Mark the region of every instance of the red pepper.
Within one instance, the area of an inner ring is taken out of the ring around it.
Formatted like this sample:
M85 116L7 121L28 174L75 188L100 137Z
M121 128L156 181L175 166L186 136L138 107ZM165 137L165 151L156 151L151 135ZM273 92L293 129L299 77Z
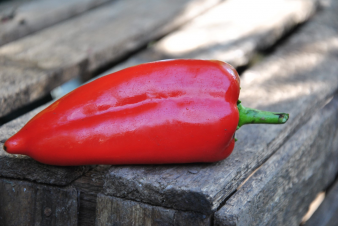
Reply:
M244 108L238 101L240 86L239 76L234 68L228 64L218 61L190 60L167 60L134 66L106 76L82 86L60 99L38 114L23 127L19 132L5 142L4 149L9 153L27 155L40 162L55 165L112 164L157 164L203 162L213 162L221 160L229 156L234 148L235 142L234 134L238 126L249 123L284 123L288 118L288 114L263 112L252 109Z

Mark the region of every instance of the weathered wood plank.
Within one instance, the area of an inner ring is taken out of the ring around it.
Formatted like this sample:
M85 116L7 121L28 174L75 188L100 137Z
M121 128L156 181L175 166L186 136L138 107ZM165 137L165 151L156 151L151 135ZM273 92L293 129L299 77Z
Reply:
M317 210L314 213L311 217L304 225L305 226L334 226L338 225L338 179L328 192L324 200Z
M294 1L282 0L273 1L265 0L249 1L251 0L228 0L217 6L183 26L178 30L166 36L146 50L132 57L125 62L104 73L104 75L131 66L152 61L171 58L218 59L229 63L236 67L245 65L249 63L253 56L258 50L265 49L271 46L284 34L297 25L309 19L316 10L317 1L299 0Z
M338 95L334 100L323 109L317 113L298 131L266 162L262 166L225 204L215 215L215 225L234 225L238 226L243 225L299 225L310 204L317 194L328 186L334 179L338 171L337 158L338 160L338 117Z
M36 66L37 65L28 61L14 61L10 59L0 56L0 117L8 113L37 99L41 97L41 93L45 94L52 89L58 84L65 82L70 77L58 77L59 74L54 72L48 72ZM54 85L51 81L55 82Z
M118 179L115 188L119 182L121 186L120 193L124 196L122 189L124 188L130 193L129 197L137 196L136 192L140 192L140 200L154 200L162 206L162 202L157 202L158 198L161 198L161 192L157 189L164 190L163 194L164 206L169 204L175 206L171 204L177 202L177 209L183 208L193 208L202 212L206 209L206 212L210 211L210 203L205 194L209 193L218 195L218 199L214 206L217 208L219 202L220 202L237 187L237 186L251 171L254 168L267 158L276 148L264 155L267 144L276 137L274 133L269 135L270 132L274 130L267 131L263 135L264 127L258 127L258 129L251 129L252 133L258 137L268 135L266 141L261 139L257 141L261 148L257 149L263 157L256 160L257 157L250 150L254 151L256 147L252 147L252 149L240 150L236 149L237 152L241 151L242 155L237 155L237 158L233 158L219 163L202 165L194 164L187 166L166 166L144 167L136 166L131 168L135 170L135 178L143 178L142 184L137 180L133 189L133 181L128 181L128 177L133 178L131 170L127 176L124 174L120 178L118 173L113 176ZM315 102L310 108L321 104L326 97L330 95L335 86L328 87L328 91L323 92L318 98L312 98L313 100L307 107ZM243 153L251 156L251 161L246 162L242 168L240 162L243 158ZM327 74L328 81L335 84L331 77L334 72L334 70ZM313 81L312 76L318 79L319 75L315 73L310 75L309 82ZM289 94L294 88L297 92L297 87L291 85L290 89L284 91ZM280 110L284 106L278 107L274 106L269 110ZM138 190L139 184L145 187L145 190L141 191ZM323 73L328 71L332 67L324 67ZM109 179L106 184L106 190L110 185L111 181ZM283 93L278 85L272 86ZM183 188L179 190L180 195L177 196L176 188ZM152 194L156 195L154 199L148 198ZM292 128L297 127L297 122L294 126L291 121ZM294 76L296 72L292 71L290 76ZM238 171L229 170L231 166ZM318 86L316 92L322 91ZM171 203L167 201L167 198L172 199ZM155 170L160 170L156 176ZM124 169L128 173L128 166ZM155 180L154 186L152 185L152 180ZM275 102L268 104L279 103L275 99ZM290 109L294 103L290 103ZM284 130L281 128L277 133ZM256 130L261 131L258 135ZM330 62L334 64L334 59ZM276 67L276 63L271 65ZM173 182L173 186L171 186L170 182ZM199 185L204 183L204 187ZM162 177L164 182L161 186L162 181ZM178 183L174 182L177 178ZM283 79L287 81L288 77ZM285 82L287 86L290 83ZM286 99L289 96L285 95ZM283 140L278 141L283 143ZM270 106L263 106L267 108ZM185 178L181 177L182 174ZM227 187L228 184L232 185ZM248 128L254 128L249 126ZM238 182L236 178L239 178ZM287 130L283 135L285 135Z
M126 0L122 1L114 1L92 10L84 14L21 39L3 46L0 49L0 90L5 90L0 93L0 117L48 93L51 89L76 76L81 75L86 77L94 71L140 47L148 42L173 30L204 11L220 2L222 0L160 0ZM30 65L30 71L20 71L21 64Z
M40 226L47 225L58 226L77 226L77 190L70 188L57 188L48 186L40 185L33 183L21 181L5 179L0 179L0 224L8 226L26 225L29 226L33 225Z
M1 175L3 176L17 178L24 178L44 183L62 184L66 184L80 176L82 172L88 169L70 168L56 168L42 165L34 161L27 157L15 157L5 154L3 150L0 153L1 157L0 161ZM18 96L14 96L13 99L8 99L2 106L6 103L9 105L4 108L8 109L12 106L20 106L38 97L39 95L44 89L49 90L49 88L40 87L40 85L44 82L48 83L48 79L45 78L42 69L36 69L35 64L20 62L20 64L16 64L13 60L3 59L5 65L15 72L9 74L5 80L9 81L9 83L16 83L15 87L19 88L16 92ZM293 25L300 22L308 17L314 9L314 4L310 1L303 2L303 1L296 1L290 5L288 0L284 8L290 8L292 6L299 6L293 8L297 9L296 11L284 12L285 14L279 18L282 20L275 24L278 29L285 30L289 26L285 24L285 20L288 16L295 17L295 13L302 9L302 15L293 21ZM0 129L0 141L4 142L8 138L23 126L38 110L33 111L29 116L25 116L10 123L4 126ZM207 21L211 18L219 18L221 12L228 7L233 10L240 7L230 0L230 4L223 4L218 8L209 13L206 14L202 17ZM3 95L13 92L13 86L5 86L0 89L3 93ZM28 86L25 84L26 80L17 79L17 76L11 76L16 73L19 77L22 73L26 73L27 80L31 83ZM194 22L192 24L177 33L183 35L185 30L194 30ZM246 21L246 23L252 18L262 13L259 11L252 11L256 13L250 15ZM230 25L229 29L232 30L241 26L235 23ZM232 17L224 19L224 29ZM275 7L273 7L266 2L264 9L270 7L272 11ZM256 25L258 30L261 25L258 22ZM54 76L52 80L56 81L58 76ZM29 87L29 91L23 91L21 90ZM211 20L210 26L216 22ZM231 39L227 36L226 40ZM21 103L16 104L17 100ZM242 30L242 35L244 34L244 30ZM271 29L266 35L272 31ZM248 1L249 6L251 1ZM238 4L242 6L244 4Z
M96 202L95 198L97 193L102 191L103 182L102 176L105 172L90 172L86 174L86 176L76 180L74 184L80 191L81 208L80 215L80 221L87 225L92 225L94 221L95 217L88 217L90 216L94 216L96 206ZM259 9L263 9L262 7L254 11L247 18L246 16L247 12L234 9L244 5L236 6L233 1L226 1L203 15L193 20L196 21L203 22L204 27L199 29L203 30L205 26L205 32L208 32L208 27L214 27L213 24L218 24L217 29L220 25L225 31L228 30L240 29L240 25L235 23L239 20L232 20L232 13L229 18L227 13L221 14L225 10L233 11L237 13L239 18L244 18L243 23L250 24L250 18L263 14ZM275 25L277 31L274 37L269 35L275 34L272 31L261 34L268 36L273 40L276 40L283 31L287 30L288 27L307 19L310 14L314 10L314 6L313 2L308 1L306 2L294 2L284 8L292 7L297 11L289 10L288 12L282 11L284 14L278 14L281 21L277 21ZM161 59L166 54L161 54L160 49L156 43L155 45L143 53L132 58L125 63L120 64L118 67L113 68L113 71L144 62ZM175 37L177 36L182 37L186 34L194 33L197 28L194 26L195 22L188 23L188 24L181 29L171 35L167 36L158 43L167 42L164 40L172 40L171 36ZM290 25L285 24L287 17L295 18L294 14L300 10L294 5L299 3L305 4L301 6L297 5L304 11L298 15L302 15L290 23ZM264 9L268 8L271 11L278 9L270 4L272 2L266 2ZM242 46L238 44L238 49L242 49L244 52L247 51L243 41ZM231 36L227 36L227 32L224 32L225 42L231 40ZM258 23L257 22L255 30L259 30L259 27L263 25ZM251 0L245 3L250 9ZM185 38L179 39L178 43L184 42ZM193 173L197 173L199 171L189 168ZM261 39L256 40L252 38L254 46L256 41L261 41ZM244 36L245 32L244 28L240 34ZM249 51L245 55L249 56L253 53ZM224 35L222 31L218 36ZM228 27L230 21L232 21L231 25ZM285 4L289 4L290 2L284 2ZM231 46L230 41L227 45Z
M35 115L47 106L47 105L38 108L33 111L28 113L22 117L20 117L0 127L0 176L4 177L22 179L27 179L38 182L50 184L62 185L66 185L78 178L91 168L93 166L62 167L53 166L42 164L26 156L22 155L12 155L5 152L2 147L4 143L8 138L16 133L18 129L23 127L23 125Z
M79 206L80 206L79 210L78 221L79 225L84 226L90 226L95 225L96 217L96 208L97 194L101 193L103 188L104 181L105 175L110 166L99 165L92 170L86 173L81 177L71 184L76 188L79 193Z
M211 224L211 220L210 216L203 215L198 213L177 211L176 210L163 208L164 207L153 206L146 204L114 197L104 196L106 195L99 194L97 197L97 208L96 217L97 215L96 224L98 226L104 225L107 226L130 225L161 226L172 225L179 226L177 225L196 226L209 225Z
M24 1L11 1L0 4L0 20L1 24L0 29L0 46L23 37L29 34L33 33L62 21L80 14L105 3L111 0L71 0L73 1L65 0L44 0Z
M338 8L332 6L330 11L323 11L301 29L283 45L279 49L276 53L257 66L247 71L241 79L241 100L245 106L275 111L282 111L289 112L291 117L285 125L281 126L249 125L244 129L239 130L237 134L238 140L234 151L228 159L212 164L201 164L157 166L116 166L112 167L104 185L104 194L153 204L180 210L187 210L205 213L216 211L219 206L240 184L248 176L274 153L285 141L287 136L297 129L338 90L338 40L337 36L338 24L334 10Z
M146 4L139 10L131 8L137 1L121 1L106 8L98 9L89 15L84 15L69 22L57 26L56 30L60 32L63 30L69 32L75 27L86 23L78 31L86 34L85 36L89 39L93 34L89 32L97 29L106 34L104 38L96 36L86 43L95 46L93 42L99 39L101 44L109 45L113 48L118 48L122 51L130 48L128 41L135 42L134 38L138 37L148 30L155 29L155 33L167 32L202 11L202 7L210 7L218 2L201 0L193 1L185 1L183 6L190 7L192 11L180 13L180 8L183 4L181 1L171 2L169 9L164 16L159 17L159 21L155 22L139 27L140 30L125 33L127 47L123 47L119 46L123 34L114 40L105 30L110 26L117 32L118 28L125 29L124 26L133 25L135 19L146 12L146 11L156 17L159 9L169 2L163 1L155 1L153 11L147 10L147 4L153 4L150 2L140 0L138 3ZM39 67L37 62L33 63L24 60L16 61L12 59L4 58L0 58L0 65L4 66L0 72L0 90L0 112L5 113L37 98L43 93L47 92L56 85L76 74L80 73L76 68L75 71L69 70L58 71L57 73L45 71ZM63 185L68 183L77 178L91 167L56 167L43 165L27 157L15 155L10 155L1 150L0 153L0 175L7 177L18 178L25 178L39 182ZM2 143L21 128L27 121L41 110L41 108L3 126L0 129L0 142ZM43 39L52 34L56 34L55 27L41 32L40 33L6 46L3 49L29 42L34 42L38 39ZM47 47L38 50L41 55L50 48L56 50L64 44L59 43L58 47L53 47L49 41ZM174 16L176 14L180 14L173 22L166 23L170 16ZM117 18L110 23L105 22L104 26L99 24L105 20L109 21L115 17ZM65 52L62 53L66 55L59 55L60 60L69 54ZM71 43L65 43L66 48L72 48ZM88 30L86 24L94 20ZM56 38L53 44L63 41ZM143 17L146 21L153 17ZM140 45L142 40L137 40L138 45ZM161 25L166 25L162 28L156 28ZM95 53L99 54L100 46ZM71 40L74 36L66 36ZM133 17L125 12L132 13ZM155 37L149 34L148 38ZM31 47L27 44L26 48Z

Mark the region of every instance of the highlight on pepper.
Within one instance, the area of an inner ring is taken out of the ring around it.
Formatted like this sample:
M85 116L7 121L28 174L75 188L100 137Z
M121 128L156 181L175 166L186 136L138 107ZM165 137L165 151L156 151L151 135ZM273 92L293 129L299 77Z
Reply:
M41 163L64 166L95 164L159 164L205 162L215 162L227 158L231 153L235 145L235 133L242 125L255 123L278 124L286 123L289 114L261 111L244 107L238 99L240 91L240 79L235 69L229 64L219 61L179 59L154 62L131 67L97 79L76 89L52 104L33 118L17 133L6 141L4 145L4 150L9 153L27 155Z

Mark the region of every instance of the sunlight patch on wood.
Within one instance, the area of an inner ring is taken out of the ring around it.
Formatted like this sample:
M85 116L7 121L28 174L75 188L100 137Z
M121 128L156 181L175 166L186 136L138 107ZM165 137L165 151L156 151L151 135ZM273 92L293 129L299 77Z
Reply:
M325 192L320 192L311 204L310 204L308 212L306 213L302 219L301 224L302 225L311 217L318 208L323 201L325 197Z

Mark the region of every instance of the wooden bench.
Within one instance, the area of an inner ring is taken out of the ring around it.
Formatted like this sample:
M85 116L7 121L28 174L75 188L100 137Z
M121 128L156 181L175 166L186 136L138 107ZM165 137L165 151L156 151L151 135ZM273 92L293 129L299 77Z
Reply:
M247 106L265 110L290 112L290 120L283 126L249 125L235 133L238 140L234 151L228 159L212 164L198 164L134 166L103 166L58 167L41 164L26 156L10 155L0 149L0 222L5 225L299 225L309 206L319 192L326 189L334 180L338 172L338 96L334 96L338 90L338 21L336 17L338 5L335 1L293 0L235 0L219 1L215 0L153 1L146 0L108 1L86 1L88 6L72 14L67 14L68 7L60 8L62 16L20 36L14 36L0 47L0 117L4 117L46 95L54 88L73 78L80 77L87 79L109 68L103 75L135 64L168 58L195 58L224 60L238 67L248 67L241 76L241 101ZM0 139L1 145L30 119L49 104L48 103L0 126ZM0 37L9 37L0 27ZM32 10L41 7L37 0ZM289 37L280 40L283 36L293 30ZM81 1L74 1L72 7L76 7Z

